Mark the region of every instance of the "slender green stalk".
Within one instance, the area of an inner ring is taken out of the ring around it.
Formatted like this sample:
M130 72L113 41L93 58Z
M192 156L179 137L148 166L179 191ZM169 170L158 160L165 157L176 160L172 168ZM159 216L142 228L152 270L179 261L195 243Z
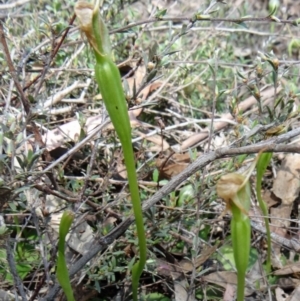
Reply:
M68 301L75 301L73 294L73 291L71 285L67 266L65 258L65 243L66 237L68 233L72 223L74 219L74 215L73 213L69 211L65 211L62 216L60 223L59 230L58 256L57 262L56 275L57 279L63 290L66 296Z
M112 123L119 138L122 146L129 184L129 186L137 230L139 245L139 253L140 257L138 262L133 266L132 273L132 280L133 300L138 301L138 290L139 280L145 264L147 254L146 241L140 197L135 165L134 154L131 139L131 128L128 113L127 105L124 94L120 75L119 71L112 59L110 43L108 32L106 27L99 13L99 0L94 7L87 3L83 2L78 2L75 8L75 11L81 23L81 28L85 33L92 47L93 47L96 60L95 72L95 76L101 94Z
M271 236L269 223L268 214L268 210L267 205L263 200L261 194L261 187L262 179L267 167L268 166L273 154L271 153L262 153L259 157L257 164L256 191L257 199L260 207L264 216L266 230L267 236L267 243L268 247L267 252L267 256L266 267L267 273L271 273Z
M251 229L250 220L248 216L246 215L233 203L231 208L233 216L231 222L231 235L235 261L237 272L238 285L237 286L237 301L244 301L244 294L246 273L249 260L250 251L251 243Z
M231 173L221 177L217 184L217 194L226 201L226 208L232 212L231 229L231 233L234 257L237 271L238 284L237 293L237 301L244 301L245 278L250 255L251 241L251 228L250 221L248 214L250 207L250 199L251 193L249 179L253 170L257 165L257 183L256 187L258 200L264 215L268 215L266 203L262 201L261 194L261 184L262 178L272 156L271 152L262 154L262 150L253 162L248 170L243 174ZM268 255L267 268L270 272L270 231L267 216L265 220L268 237Z
M234 258L237 272L237 301L244 301L245 280L247 268L249 260L251 244L251 228L250 221L248 214L250 208L250 204L251 191L249 182L249 178L256 164L256 159L255 161L245 175L234 173L227 174L221 177L217 184L217 194L225 200L227 204L227 208L232 212L231 227L231 234Z

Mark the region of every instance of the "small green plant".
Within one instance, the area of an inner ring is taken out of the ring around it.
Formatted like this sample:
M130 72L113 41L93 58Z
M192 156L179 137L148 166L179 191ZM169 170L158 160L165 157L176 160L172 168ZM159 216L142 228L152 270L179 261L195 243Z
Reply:
M57 261L56 276L66 296L68 301L75 301L71 285L67 266L65 256L65 243L66 237L68 233L72 223L74 219L74 215L73 213L69 211L65 211L62 216L60 223L59 230L58 255Z

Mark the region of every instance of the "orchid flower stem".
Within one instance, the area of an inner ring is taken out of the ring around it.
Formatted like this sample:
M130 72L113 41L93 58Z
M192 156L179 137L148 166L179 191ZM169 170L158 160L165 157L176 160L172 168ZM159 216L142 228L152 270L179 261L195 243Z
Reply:
M245 278L249 260L251 243L251 230L250 221L248 214L251 204L250 199L251 195L251 191L249 182L249 178L256 162L249 168L248 175L244 175L236 173L231 173L221 177L217 184L217 194L225 200L227 204L227 208L232 212L231 227L231 233L233 252L237 273L237 301L244 301Z
M132 271L132 284L133 300L138 301L138 292L139 280L146 262L147 252L145 231L144 229L143 216L137 177L135 163L134 154L131 139L131 128L128 113L128 109L123 90L122 83L119 71L115 63L113 62L108 31L99 13L99 1L93 6L85 2L79 2L76 4L75 11L80 21L82 30L86 35L94 51L96 60L95 71L95 77L103 100L112 123L121 143L126 167L130 193L137 230L138 241L139 245L139 261L134 264Z
M249 260L250 249L251 239L251 231L250 220L248 216L243 213L240 209L233 204L232 207L232 212L233 216L231 222L231 233L233 248L234 256L237 272L238 285L237 290L237 301L244 301L244 295L246 272Z
M232 211L231 230L231 234L234 258L237 272L237 301L244 301L244 295L246 274L250 256L251 244L251 228L249 216L248 216L251 204L251 192L249 180L251 174L257 165L257 195L261 208L265 215L267 215L267 209L266 205L261 198L261 183L262 177L273 154L262 154L262 150L253 162L248 170L244 174L232 173L227 174L221 177L217 183L216 189L219 197L223 198L226 202L226 209ZM266 223L267 233L269 230L268 219L266 218ZM268 245L270 251L270 236L268 236Z
M264 216L266 230L267 236L267 243L268 247L267 252L266 269L267 273L271 273L271 236L269 223L268 214L268 209L266 204L263 200L261 194L261 187L262 179L267 167L268 166L273 154L271 153L264 153L260 155L260 156L257 163L256 192L258 202Z
M75 301L73 294L73 291L71 285L67 266L65 256L65 243L66 237L68 233L72 223L74 219L74 215L73 213L69 211L65 211L62 216L59 227L59 235L58 250L58 254L56 274L58 281L62 288L65 294L68 301Z

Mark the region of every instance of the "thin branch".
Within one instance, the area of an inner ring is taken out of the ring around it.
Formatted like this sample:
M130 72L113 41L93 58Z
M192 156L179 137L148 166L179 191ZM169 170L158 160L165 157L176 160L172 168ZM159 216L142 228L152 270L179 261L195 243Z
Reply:
M23 87L23 91L25 91L38 81L46 72L44 71L49 69L53 60L57 54L61 46L67 35L72 27L72 23L73 24L76 17L76 16L74 13L69 22L69 26L66 29L64 33L54 49L52 53L50 61L48 65L43 70L43 71L32 80ZM14 100L15 98L11 99ZM37 90L39 90L38 88ZM42 83L42 80L41 81Z
M30 2L30 0L19 0L15 1L11 3L4 4L0 4L0 10L2 10L11 9L24 4L28 2Z
M14 67L6 41L4 30L2 22L0 22L0 41L3 46L4 53L5 55L9 70L14 82L17 89L20 95L22 104L23 104L25 111L28 117L30 114L30 103L26 97L17 77L17 73Z
M300 244L298 240L299 239L293 238L289 239L281 236L275 233L271 233L271 238L273 241L281 246L283 246L288 249L296 252L299 253L300 249ZM266 234L266 230L265 226L258 222L251 220L251 227L256 230L264 234Z
M47 194L49 194L57 197L68 202L69 203L74 203L78 202L79 198L77 196L76 198L68 197L60 192L56 190L53 190L50 188L45 184L43 185L35 184L33 187L38 190Z
M231 18L214 18L209 15L202 16L200 15L193 15L192 17L188 16L180 17L171 17L155 18L151 18L131 23L126 26L110 31L110 34L122 32L126 31L134 27L150 23L171 21L175 23L184 22L189 22L193 24L202 21L219 22L234 23L239 24L253 22L273 23L284 24L288 24L292 25L297 26L299 22L297 19L293 20L282 20L278 18L272 18L271 16L263 17L253 17Z
M17 271L14 257L13 252L10 245L10 239L8 238L6 242L7 261L8 262L11 274L14 280L15 285L20 295L21 295L22 301L27 301L27 299L26 294L24 289L23 284L19 276Z
M93 137L99 133L99 131L109 123L109 120L106 120L92 130L91 131L88 135L87 137L86 137L75 145L71 150L69 150L63 155L55 161L53 162L43 170L41 172L35 173L38 174L43 174L49 171L56 166L61 162L67 158L72 155L77 151L88 143Z
M35 96L36 98L42 86L42 84L47 73L55 57L59 50L69 31L76 17L75 13L74 13L69 22L69 26L68 26L59 42L58 42L56 46L52 51L47 63L44 68L44 69L40 75L40 80L35 90Z

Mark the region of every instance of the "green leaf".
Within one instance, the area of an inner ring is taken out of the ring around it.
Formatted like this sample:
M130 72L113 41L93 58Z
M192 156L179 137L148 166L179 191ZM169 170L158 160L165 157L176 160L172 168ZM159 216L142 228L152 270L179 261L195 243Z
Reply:
M153 172L152 179L153 177L153 181L157 183L159 178L159 173L158 169L155 169Z
M280 4L280 1L278 0L269 0L268 6L269 8L269 16L274 16L272 15L276 14L277 11Z
M171 301L171 299L167 297L162 294L158 293L150 293L145 296L145 300L148 301Z
M165 16L165 15L167 11L167 9L160 9L162 10L158 10L155 15L155 18L160 19Z
M190 184L185 186L180 190L179 196L178 203L177 201L177 206L181 207L188 203L194 196L194 189L192 185Z
M234 258L233 247L231 246L224 246L219 249L219 252L216 257L218 261L222 264L223 268L228 271L232 271L233 267L235 267L235 262ZM251 247L250 251L248 264L247 268L248 272L254 265L257 260L259 255L257 249Z

